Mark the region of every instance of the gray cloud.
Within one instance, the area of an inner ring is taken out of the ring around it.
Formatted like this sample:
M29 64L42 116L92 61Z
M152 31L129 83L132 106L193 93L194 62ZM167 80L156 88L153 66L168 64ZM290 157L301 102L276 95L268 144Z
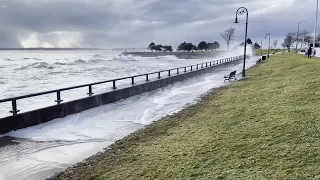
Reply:
M220 34L225 29L231 26L236 27L236 38L235 43L243 41L245 16L239 18L241 24L232 24L236 9L241 6L246 6L249 10L249 37L258 42L264 38L265 33L270 32L273 38L281 41L286 32L296 31L297 21L308 20L308 24L303 24L302 29L312 32L316 3L311 0L300 1L292 0L177 0L173 1L169 0L53 0L1 0L0 17L0 36L1 40L0 47L27 47L38 46L71 47L144 47L152 41L157 43L177 45L183 41L197 43L202 40L211 41L218 41L224 44Z

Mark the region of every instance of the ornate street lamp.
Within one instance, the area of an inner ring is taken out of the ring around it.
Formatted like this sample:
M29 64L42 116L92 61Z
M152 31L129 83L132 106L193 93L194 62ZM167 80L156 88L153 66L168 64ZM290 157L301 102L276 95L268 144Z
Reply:
M235 23L239 23L238 19L238 15L240 16L244 14L246 14L246 27L245 32L244 51L244 55L243 68L242 77L245 77L245 70L246 54L247 38L248 22L248 12L247 8L243 7L240 7L236 12L236 16L234 24Z

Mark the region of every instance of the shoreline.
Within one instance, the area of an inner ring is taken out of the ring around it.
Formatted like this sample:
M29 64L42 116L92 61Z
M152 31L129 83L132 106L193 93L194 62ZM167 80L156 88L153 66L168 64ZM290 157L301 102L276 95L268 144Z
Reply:
M320 82L315 75L319 74L320 63L316 58L309 60L304 56L293 53L287 53L273 58L269 61L260 63L256 68L252 68L247 74L247 78L227 86L215 89L202 97L199 102L175 114L162 119L144 129L138 131L117 142L105 151L89 158L82 162L50 178L59 180L72 179L116 179L227 179L311 179L319 178L320 165L319 154L320 143L318 134L320 122L319 120L320 114L318 103L319 97ZM310 77L307 82L303 77Z
M191 116L194 109L197 109L207 101L209 97L221 92L228 88L232 84L224 85L216 88L212 88L204 94L197 98L195 103L190 105L186 105L183 109L178 112L171 115L168 115L130 134L119 140L114 142L113 144L108 147L104 148L104 150L96 154L85 159L84 160L69 167L63 171L55 173L55 174L47 179L48 180L69 179L69 176L73 176L76 169L82 169L97 163L102 159L110 159L110 161L114 160L113 157L117 154L122 151L127 151L132 148L136 148L141 142L145 142L151 139L155 139L161 137L161 135L166 135L168 131L178 125L179 121L172 121L173 118L182 117L180 116L186 117ZM254 65L246 70L254 68L258 65ZM237 80L242 82L242 79Z

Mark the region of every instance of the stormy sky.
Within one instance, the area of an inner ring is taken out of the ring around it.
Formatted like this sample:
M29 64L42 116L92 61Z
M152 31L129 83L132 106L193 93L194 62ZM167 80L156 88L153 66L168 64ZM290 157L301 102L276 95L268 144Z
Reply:
M219 34L231 26L236 27L236 38L234 44L244 41L245 16L239 17L240 24L233 24L236 10L243 5L249 9L249 26L248 37L255 42L265 41L262 45L266 46L265 33L271 32L272 41L278 39L280 45L286 32L296 32L298 21L309 21L301 25L301 29L312 33L316 8L316 0L0 0L0 47L90 47L103 48L134 47L139 48L147 46L152 41L158 44L168 44L174 47L184 41L191 42L195 44L202 40L209 42L218 41L224 49L225 43Z

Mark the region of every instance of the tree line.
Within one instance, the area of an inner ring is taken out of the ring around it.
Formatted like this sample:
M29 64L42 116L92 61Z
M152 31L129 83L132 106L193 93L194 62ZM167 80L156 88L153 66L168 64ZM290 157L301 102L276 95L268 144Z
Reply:
M162 44L156 45L153 41L148 47L148 49L152 51L157 51L155 52L159 51L168 52L172 52L173 50L172 46L170 45L160 45Z
M300 33L299 33L297 37L297 33L291 32L286 34L286 35L282 44L282 47L285 48L290 49L293 44L298 42L299 44L300 42L301 47L304 46L313 46L313 42L314 36L305 31ZM317 35L315 39L316 41L316 47L319 47L320 38L320 34L318 35Z
M177 50L178 51L202 51L215 50L220 49L220 43L216 41L212 43L204 41L202 41L197 45L195 45L189 42L183 42L178 45ZM287 33L284 40L282 44L281 44L283 48L287 48L290 49L294 42L300 42L302 46L304 43L304 45L312 43L313 36L309 34L310 33L304 31L304 32L298 34L300 38L296 39L296 33ZM230 49L230 42L234 40L235 34L235 28L231 27L227 29L222 33L220 33L221 37L226 41L228 52ZM154 42L150 43L147 49L158 52L169 52L173 51L173 49L171 45L166 45L156 44ZM257 42L253 43L253 41L249 38L246 40L248 45L252 46L255 49L260 49L261 45ZM277 49L278 41L279 40L274 40L272 44L275 49ZM320 35L318 35L316 39L317 42L320 42ZM243 42L238 45L240 46L244 46L245 42Z
M216 50L220 48L220 46L219 42L216 41L212 43L209 43L205 41L201 41L198 45L195 45L191 43L187 42L183 42L178 45L177 50L178 51L196 51L200 50L204 51L211 50ZM157 45L153 42L149 44L148 49L152 51L161 52L159 51L165 52L169 52L173 51L173 49L171 45L160 45L162 44Z
M189 42L183 42L178 45L177 50L178 51L189 51L187 52L194 51L210 51L220 49L220 44L217 40L212 43L204 41L202 41L197 45L195 45ZM231 27L227 29L222 33L220 33L221 36L225 41L226 42L228 51L230 50L230 44L232 40L233 42L235 35L235 28ZM147 49L158 52L162 51L165 52L169 51L173 51L172 46L164 45L164 46L160 44L158 45L157 45L153 42L151 43L150 43ZM252 45L253 44L251 39L249 37L247 40L247 44L250 45ZM261 47L258 43L254 43L254 48L258 48L257 49ZM244 46L244 42L240 44L240 46Z

